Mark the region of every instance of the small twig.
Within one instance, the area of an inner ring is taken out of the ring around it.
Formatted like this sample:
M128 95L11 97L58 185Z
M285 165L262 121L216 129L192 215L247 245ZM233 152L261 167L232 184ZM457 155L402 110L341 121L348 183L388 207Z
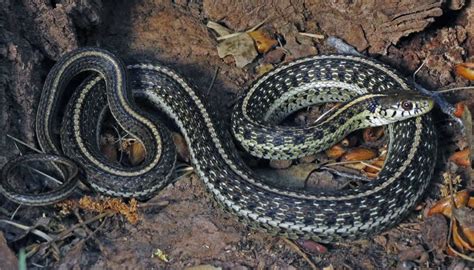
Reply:
M78 219L80 223L83 223L83 227L89 235L86 238L81 240L77 245L81 245L83 244L90 239L93 238L93 239L95 243L104 254L107 258L107 251L106 249L98 239L94 237L97 232L101 229L102 229L105 224L106 220L107 222L107 217L105 217L101 224L94 230L92 232L90 229L87 225L84 224L84 221L82 217L79 213L78 209L74 209L74 213Z
M372 161L370 160L356 160L352 161L344 161L329 163L327 163L323 166L333 166L337 165L352 164L359 163L367 161Z
M28 144L19 139L18 139L15 137L8 134L7 133L7 137L24 146L31 150L36 152L39 153L44 153L44 152L32 146L31 146Z
M292 55L290 51L288 49L284 48L284 47L281 41L281 38L277 38L277 41L279 45L280 46L276 48L280 48L286 55Z
M250 29L246 31L247 33L252 32L258 29L259 28L271 18L269 17L266 18L261 22Z
M19 204L17 208L15 210L10 217L10 220L13 220L20 208L21 208L22 204Z
M292 248L301 256L302 256L305 261L310 265L311 269L315 270L318 269L317 267L312 261L306 254L306 253L301 250L295 243L290 240L285 238L280 238L285 242Z
M328 114L341 106L340 104L342 103L337 103L337 104L329 109L323 113L315 120L314 120L312 124L314 125L315 124L319 124L320 121L321 123L321 120L325 118Z
M266 19L256 25L248 30L247 30L244 32L237 32L222 36L218 37L217 38L218 42L219 41L235 37L245 33L249 33L254 31L262 26L269 18L266 18Z
M416 82L416 75L422 68L426 63L426 58L425 58L422 63L415 71L412 76L412 78L413 82Z
M42 154L45 152L31 146L19 139L7 134L8 137L14 141L14 144L20 155L22 157L23 153L18 146L17 143L19 143L34 151L38 153ZM49 179L58 184L62 184L63 182L49 175L30 166L23 165L28 168L29 173L33 176L34 175L30 173L33 171ZM53 163L53 168L57 170L62 177L65 178L65 177L61 169L57 165Z
M65 238L72 232L76 229L84 225L86 225L92 223L105 217L112 216L116 213L115 212L108 210L98 215L83 222L80 222L74 225L68 229L62 232L58 235L54 237L53 241L63 240Z
M45 268L45 266L32 262L31 263L32 265L39 268Z
M210 84L206 92L207 97L208 96L213 87L217 76L219 71L219 67L218 66L215 70L215 71Z
M74 208L73 211L74 214L80 223L83 223L84 221L77 208ZM86 232L90 234L91 232L92 234L92 232L87 225L84 225L82 226Z
M319 34L307 33L303 32L299 32L300 35L309 37L317 39L323 39L325 38L324 35Z
M22 165L33 171L47 178L48 179L49 179L58 184L62 184L63 182L52 176L48 174L34 168L30 166L24 165Z
M193 171L189 171L185 173L182 173L184 174L178 176L174 179L173 180L172 182L175 182L187 176L191 175L194 171L192 170Z
M458 87L454 88L442 89L435 92L439 93L444 93L456 91L463 90L474 90L474 86L467 86L465 87Z
M185 166L187 167L181 167L174 170L178 173L187 173L192 172L194 171L194 167L190 166Z
M45 243L49 243L49 242L54 239L46 233L33 227L24 225L19 223L8 220L0 220L0 222L3 222L9 224L25 231L28 233L30 232L42 238L48 242ZM51 245L55 252L59 253L59 249L57 245L53 242L51 242ZM30 252L28 252L25 256L29 257Z
M364 161L360 161L360 163L366 166L374 169L378 171L379 171L382 169L378 167L368 163Z
M114 211L106 211L94 217L83 222L80 222L72 226L68 229L60 233L52 238L48 241L37 246L35 246L27 253L27 257L29 257L36 253L39 249L40 248L46 248L51 245L52 246L56 246L55 242L60 241L64 239L69 236L72 232L78 228L96 221L102 219L102 218L114 215Z
M8 220L2 219L0 219L0 222L2 222L13 226L23 230L26 231L30 232L46 240L47 241L51 241L54 239L46 233L42 231L31 227L32 226L27 226L19 223Z
M358 175L348 172L343 172L331 167L322 166L321 169L327 171L328 171L341 177L349 178L349 179L363 182L367 182L371 180L366 177L361 176L363 175ZM345 186L350 183L348 181L343 185ZM348 167L343 167L346 168Z

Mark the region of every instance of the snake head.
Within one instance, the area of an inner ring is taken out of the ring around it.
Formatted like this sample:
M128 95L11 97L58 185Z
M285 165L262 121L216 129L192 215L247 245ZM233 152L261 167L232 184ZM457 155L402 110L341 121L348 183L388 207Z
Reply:
M432 98L418 93L409 92L401 93L399 92L395 94L377 94L367 103L369 103L367 107L370 113L367 119L372 125L384 125L400 121L428 113L434 107L434 102Z

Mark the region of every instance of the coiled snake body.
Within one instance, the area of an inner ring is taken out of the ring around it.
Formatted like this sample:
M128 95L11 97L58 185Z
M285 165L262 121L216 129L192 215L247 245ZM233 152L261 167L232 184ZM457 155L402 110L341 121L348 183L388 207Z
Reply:
M267 185L241 161L226 133L219 129L200 98L185 80L170 69L160 65L138 64L126 67L112 54L99 48L83 48L67 54L53 68L47 78L39 106L36 122L39 143L45 152L57 155L66 155L81 167L87 175L87 182L96 190L112 196L147 198L170 182L176 158L174 147L167 128L157 122L157 117L140 109L134 98L142 98L174 120L187 141L195 170L217 202L244 222L273 234L294 238L310 238L320 241L330 241L345 238L356 238L382 230L399 221L416 202L426 189L432 174L436 152L436 142L432 119L427 113L433 106L431 99L416 94L403 78L383 64L361 57L342 55L315 56L294 61L269 72L253 84L232 115L232 134L247 151L258 157L280 159L295 158L316 152L331 146L351 131L368 126L388 124L389 149L385 164L377 179L357 188L327 192L314 193L281 189ZM106 103L120 126L141 141L147 150L145 160L138 166L129 168L107 160L100 151L97 140L97 127L103 116ZM345 102L336 112L314 126L306 127L274 126L289 114L308 105L331 101ZM61 194L52 192L38 196L19 194L6 180L13 165L13 161L3 169L0 191L11 199L21 203L34 205L50 203L62 199L65 189L70 190L75 184L65 183ZM86 79L73 95L64 113L60 144L53 134L57 104L71 79L83 71L93 71L99 73Z

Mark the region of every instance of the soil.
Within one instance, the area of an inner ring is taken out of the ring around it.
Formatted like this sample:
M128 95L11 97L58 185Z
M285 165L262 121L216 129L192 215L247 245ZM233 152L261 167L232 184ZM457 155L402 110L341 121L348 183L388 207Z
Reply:
M360 51L391 65L409 77L424 62L424 66L417 75L417 81L432 89L470 84L467 80L455 75L454 65L474 59L474 2L467 0L438 1L434 0L331 1L279 0L212 1L164 0L119 1L83 0L0 0L0 157L0 167L19 152L7 133L31 145L36 145L34 128L35 114L44 79L54 63L65 53L81 46L99 46L110 50L129 62L157 60L176 70L193 83L219 117L226 120L235 100L258 75L258 65L265 63L277 64L302 56L334 52L323 40L297 34L301 32L339 37ZM425 219L423 212L437 197L432 191L402 224L371 239L326 245L302 242L300 249L284 240L247 228L230 215L219 209L208 196L201 181L194 175L178 180L140 208L140 221L133 225L117 215L75 230L72 235L57 244L57 248L42 249L27 260L29 268L90 269L179 269L190 267L197 269L311 269L308 259L318 267L333 267L337 269L411 269L415 267L434 268L467 269L469 264L446 254L443 240L438 236L448 229L443 218ZM205 26L208 21L218 22L235 31L244 31L264 21L263 29L279 37L282 48L263 54L243 68L237 68L231 55L222 59L218 56L216 34ZM78 223L76 215L62 215L56 207L19 207L0 196L0 217L43 230L53 235ZM45 242L39 236L0 222L0 255L0 269L17 268L13 253L34 242ZM464 100L470 110L474 110L474 100L468 92L447 95L451 102ZM159 249L167 255L167 262L156 255ZM80 212L85 220L94 214ZM310 258L305 260L301 250Z

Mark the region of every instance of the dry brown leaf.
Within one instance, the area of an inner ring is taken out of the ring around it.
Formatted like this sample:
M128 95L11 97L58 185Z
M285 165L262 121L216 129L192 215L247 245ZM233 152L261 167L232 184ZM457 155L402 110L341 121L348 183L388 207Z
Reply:
M467 206L471 208L474 208L474 197L470 197L468 201Z
M248 33L253 40L255 41L257 49L258 52L263 54L269 51L278 45L278 41L272 37L271 38L270 34L265 31L260 30L256 30Z
M457 223L455 219L453 222L452 234L453 242L457 248L461 250L461 252L464 252L464 250L468 250L473 251L474 249L474 248L469 242L464 239L461 231L460 231L458 223Z
M427 215L431 216L437 213L440 213L449 218L451 218L452 214L451 196L448 196L440 200L434 205L430 208ZM456 207L458 208L466 205L469 199L469 192L466 190L465 190L457 192L454 196L454 202Z
M368 166L364 169L367 173L376 174L380 171L383 166L385 161L384 158L386 157L379 157L378 159L371 162L370 163L373 167ZM379 169L376 169L377 167ZM374 168L375 166L376 168Z
M225 40L220 43L217 48L218 54L221 59L228 55L232 55L234 57L237 67L241 68L252 62L256 58L258 54L255 48L254 42L252 38L246 33L242 33L236 36Z
M474 80L474 63L470 62L466 62L468 63L464 63L456 65L455 69L457 74L469 80Z
M209 21L206 26L211 29L212 29L220 36L225 36L230 35L232 31L226 27L212 21Z
M469 250L473 250L474 246L474 230L470 227L465 226L461 226L463 236L464 236L466 240L469 244L471 249Z
M449 160L454 162L457 165L465 168L470 167L470 150L471 149L467 148L466 149L459 151L456 152L449 157Z
M125 152L127 155L131 165L135 166L141 163L145 158L145 149L142 143L135 139L131 138L127 139L125 139L121 141L121 151Z
M230 34L231 31L223 26L211 21L207 25L207 26L217 32L221 37L225 36L226 37L223 41L218 44L217 49L219 57L222 58L226 57L227 55L231 55L234 57L237 67L241 68L250 63L255 59L258 53L255 47L254 41L251 36L247 32Z
M326 154L329 158L334 159L336 159L340 157L346 152L344 148L341 145L337 144L326 150Z
M135 166L136 165L140 164L145 158L145 149L142 143L139 142L135 140L136 141L131 142L130 146L129 147L129 155L130 163Z
M367 148L359 147L358 148L354 148L345 153L341 160L348 161L360 161L369 160L375 158L377 155L375 151Z

